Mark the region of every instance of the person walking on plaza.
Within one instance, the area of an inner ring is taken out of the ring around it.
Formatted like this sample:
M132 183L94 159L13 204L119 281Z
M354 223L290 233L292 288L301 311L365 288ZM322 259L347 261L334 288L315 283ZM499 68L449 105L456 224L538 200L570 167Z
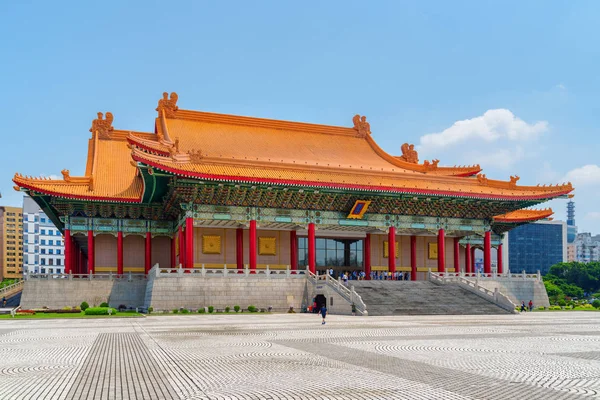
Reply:
M321 309L320 312L320 313L322 317L322 325L324 325L326 323L325 320L327 313L327 309L325 304L323 304Z
M2 300L3 307L6 307L6 302L7 304L6 297L3 297Z
M531 299L528 304L529 308L530 313L531 312L533 308L533 304Z
M527 310L525 304L524 299L522 302L520 311L523 312Z
M352 303L352 316L355 316L356 314L356 307L354 303Z

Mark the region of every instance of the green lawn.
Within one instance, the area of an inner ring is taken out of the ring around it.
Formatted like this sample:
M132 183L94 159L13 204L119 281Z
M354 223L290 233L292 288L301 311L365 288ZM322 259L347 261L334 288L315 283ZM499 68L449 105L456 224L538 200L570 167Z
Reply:
M121 312L111 316L105 315L86 315L82 312L80 313L37 313L34 315L16 315L14 319L57 319L68 318L122 318L141 317L145 315L133 312ZM0 314L0 319L13 319L10 314Z

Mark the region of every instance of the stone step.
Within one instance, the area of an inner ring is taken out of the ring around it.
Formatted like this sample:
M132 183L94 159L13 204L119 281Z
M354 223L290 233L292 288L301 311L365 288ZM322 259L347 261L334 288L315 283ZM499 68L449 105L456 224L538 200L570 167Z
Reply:
M408 281L353 281L352 284L365 303L370 316L385 315L470 315L507 314L507 311L456 285L445 285L439 286L427 281L412 282Z

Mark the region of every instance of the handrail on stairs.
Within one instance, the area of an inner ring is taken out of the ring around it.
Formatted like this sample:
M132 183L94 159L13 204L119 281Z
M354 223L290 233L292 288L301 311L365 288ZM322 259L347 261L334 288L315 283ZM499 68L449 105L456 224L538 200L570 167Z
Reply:
M355 305L357 311L362 315L368 315L366 305L359 294L355 290L353 285L349 290L340 280L333 279L329 274L321 275L316 275L307 269L307 276L310 282L314 283L323 282L335 291L348 302Z
M461 287L510 312L515 313L515 309L516 305L504 294L499 291L498 288L491 290L483 286L479 285L479 282L470 280L463 276L457 275L455 274L447 276L429 271L428 273L428 277L431 282L442 285L450 283L456 283Z

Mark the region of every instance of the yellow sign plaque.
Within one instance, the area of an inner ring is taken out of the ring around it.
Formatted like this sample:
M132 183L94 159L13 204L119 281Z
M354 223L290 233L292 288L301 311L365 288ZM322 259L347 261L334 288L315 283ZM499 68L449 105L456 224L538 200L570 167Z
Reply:
M371 202L372 201L357 200L351 210L347 217L347 218L352 219L362 219L368 208Z

